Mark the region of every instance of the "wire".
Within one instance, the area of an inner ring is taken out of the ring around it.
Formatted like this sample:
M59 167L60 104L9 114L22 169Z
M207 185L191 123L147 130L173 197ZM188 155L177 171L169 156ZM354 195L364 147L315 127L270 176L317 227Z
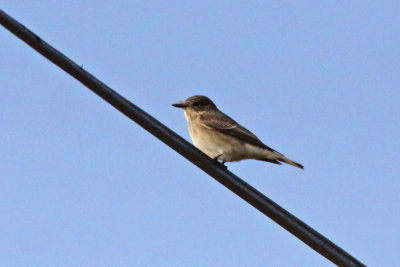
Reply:
M322 235L287 211L257 190L235 175L221 166L163 124L116 92L57 50L44 41L24 26L1 10L0 11L0 23L11 32L34 49L56 65L61 68L84 85L128 117L197 166L240 197L264 214L301 240L313 249L334 263L340 266L366 266Z

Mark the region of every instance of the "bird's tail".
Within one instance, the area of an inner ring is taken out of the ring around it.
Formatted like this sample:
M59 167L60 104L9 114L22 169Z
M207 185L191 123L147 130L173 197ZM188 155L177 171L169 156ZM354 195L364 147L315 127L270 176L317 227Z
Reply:
M299 168L302 169L304 169L303 165L300 164L284 156L280 156L277 160L281 162L283 162Z

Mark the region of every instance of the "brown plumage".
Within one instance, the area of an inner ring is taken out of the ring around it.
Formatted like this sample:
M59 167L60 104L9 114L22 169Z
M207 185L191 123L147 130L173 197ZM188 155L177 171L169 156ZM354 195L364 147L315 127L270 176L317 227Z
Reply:
M303 169L302 165L290 159L273 149L267 146L255 135L218 109L214 103L208 97L196 95L189 98L183 102L172 105L184 109L185 116L188 122L189 133L195 146L212 158L216 158L224 162L233 161L237 161L245 159L253 159L265 161L277 164L286 163L294 166Z

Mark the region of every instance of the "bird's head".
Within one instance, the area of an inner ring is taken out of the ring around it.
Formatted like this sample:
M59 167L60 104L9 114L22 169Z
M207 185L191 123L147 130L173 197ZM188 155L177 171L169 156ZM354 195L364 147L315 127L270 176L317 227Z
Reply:
M202 112L208 110L216 109L216 106L208 97L199 95L195 95L195 96L190 97L184 101L179 103L171 104L175 107L181 108L185 110L187 112L193 112L197 113Z

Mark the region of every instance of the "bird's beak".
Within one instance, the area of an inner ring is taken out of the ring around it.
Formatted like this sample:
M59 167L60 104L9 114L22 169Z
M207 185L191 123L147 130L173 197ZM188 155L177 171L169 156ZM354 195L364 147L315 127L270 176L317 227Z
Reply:
M184 108L187 106L182 102L178 103L175 103L171 105L178 108Z

